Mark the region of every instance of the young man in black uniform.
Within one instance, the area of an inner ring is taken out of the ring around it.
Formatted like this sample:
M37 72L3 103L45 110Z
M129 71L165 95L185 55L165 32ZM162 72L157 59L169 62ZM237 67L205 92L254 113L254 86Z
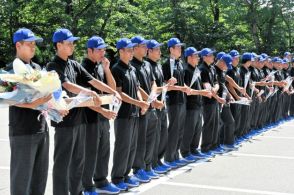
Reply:
M202 116L203 112L202 103L202 96L207 96L205 97L211 98L212 93L208 90L203 90L201 83L200 72L198 68L199 57L198 54L201 53L193 47L189 47L185 50L184 54L186 59L187 64L185 68L185 77L184 77L186 85L191 87L191 92L187 95L186 112L186 116L184 130L183 138L180 149L182 157L189 162L194 162L199 157L199 153L198 149L202 130Z
M113 76L116 82L117 91L120 93L123 101L114 123L115 136L115 140L113 158L113 166L111 175L112 181L120 190L126 190L130 187L134 187L139 185L138 181L130 177L129 174L133 165L136 152L138 134L139 120L139 108L141 108L141 114L145 113L150 105L143 100L139 88L140 84L137 77L135 68L130 63L133 57L133 47L137 45L136 43L132 43L130 39L122 38L117 42L116 47L119 53L119 61L113 66L112 71Z
M146 113L140 114L139 121L139 126L137 146L136 154L133 166L134 174L138 181L145 183L150 181L152 179L159 178L159 176L152 168L152 162L153 154L156 138L156 128L158 119L155 107L157 107L157 104L160 104L157 99L153 100L149 100L151 104ZM134 57L131 62L132 66L136 69L136 74L139 80L140 84L139 90L142 95L143 100L147 102L148 98L152 91L156 93L157 88L151 65L148 61L144 60L144 57L146 57L147 51L147 40L140 36L136 36L131 39L133 43L137 44L134 48Z
M241 59L240 76L240 83L246 90L247 94L251 94L251 90L250 86L251 82L252 82L250 77L251 75L249 68L254 60L252 53L246 52L244 53L243 54ZM241 105L241 115L242 119L240 123L240 128L236 135L237 137L236 143L240 143L244 140L243 137L249 130L249 127L250 123L249 118L250 106L245 105Z
M184 70L183 63L180 58L182 53L182 44L178 38L172 38L168 40L168 47L170 54L169 58L167 60L163 65L163 73L165 82L167 83L171 80L177 79L177 84L169 88L173 91L167 91L167 105L169 121L168 134L168 139L167 146L165 154L165 161L167 165L171 166L171 168L176 168L180 166L186 165L186 161L180 159L178 150L180 146L183 134L184 125L185 117L185 107L186 101L185 92L189 89L184 83Z
M236 50L231 50L229 54L230 54L233 59L232 64L232 69L231 69L227 71L227 75L231 77L239 86L241 86L241 82L240 73L239 66L238 68L240 56L238 51ZM232 114L234 118L235 122L235 129L234 133L235 139L239 133L240 135L240 131L241 113L241 105L237 104L231 104L230 106ZM230 92L233 96L235 100L240 100L242 94L236 91L235 90L231 85L228 85L228 88Z
M212 65L214 61L213 51L209 48L205 48L201 50L200 55L202 57L203 61L199 68L201 73L201 79L203 88L209 90L213 93L213 98L203 97L203 120L204 122L202 130L202 137L201 152L207 155L211 156L215 155L210 151L215 149L214 140L218 138L219 118L219 107L218 103L216 99L217 98L216 94L219 89L219 85L216 78L215 71L214 67Z
M43 195L45 191L48 173L49 155L49 140L48 127L45 118L40 111L33 109L45 103L51 99L51 95L38 99L30 103L19 104L11 106L9 106L9 136L11 152L10 167L10 189L11 195L27 195L34 194ZM13 43L15 44L16 52L16 57L34 69L41 69L39 65L30 60L34 57L36 48L36 42L42 41L43 39L36 37L32 31L25 28L23 28L16 31L13 36ZM12 65L8 67L12 69Z
M86 116L83 108L73 108L60 124L52 121L52 126L55 127L55 138L53 174L53 195L62 195L70 193L73 195L79 195L83 192L82 179L84 164L85 136L85 132ZM66 91L69 97L72 97L81 92L93 97L96 106L101 105L101 101L97 93L83 87L89 83L89 84L97 89L119 96L116 92L108 86L92 77L79 63L68 58L74 53L74 43L72 43L80 38L74 37L68 29L57 29L53 36L53 42L56 49L56 55L52 61L47 64L47 70L55 70L59 75L62 84L62 88Z
M85 108L86 117L87 117L85 149L85 164L83 176L83 185L86 192L95 191L99 193L112 194L116 194L121 191L114 185L108 182L107 178L108 174L108 168L110 153L110 128L109 119L115 118L116 114L115 112L109 110L109 105L105 105L96 109L100 109L99 113L89 108ZM110 70L110 64L107 58L105 58L105 51L107 46L102 38L97 36L92 36L87 42L87 57L83 60L82 65L87 71L91 75L98 80L103 82L115 90L116 88L116 84ZM89 85L84 87L89 87L92 91L96 91L99 95L104 93Z
M226 150L230 150L235 149L234 145L233 147L234 141L235 121L231 112L230 106L230 102L233 98L227 88L226 83L226 71L232 69L232 63L233 59L232 58L229 54L224 54L221 58L215 65L216 72L217 78L219 85L219 89L217 94L218 98L218 102L220 103L220 113L221 123L219 128L220 134L219 132L218 148L222 143L222 147Z
M157 107L156 109L158 120L157 124L156 133L155 149L153 153L153 161L152 166L154 171L159 174L165 173L171 168L160 161L163 158L165 151L167 143L168 135L168 129L167 112L162 95L159 95L156 99L162 103L161 107ZM161 52L160 47L162 44L157 42L156 40L150 40L147 42L148 54L147 60L151 65L156 84L158 88L162 88L165 85L162 71L162 67L160 63L159 62L161 58Z

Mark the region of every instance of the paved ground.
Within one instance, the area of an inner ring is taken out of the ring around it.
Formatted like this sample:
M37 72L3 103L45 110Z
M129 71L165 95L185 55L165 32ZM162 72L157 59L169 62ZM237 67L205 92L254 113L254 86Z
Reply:
M294 121L284 123L280 126L269 131L260 136L255 137L252 141L246 143L237 151L216 157L210 162L194 163L163 176L159 179L152 182L133 189L129 192L124 194L165 195L176 195L180 194L185 195L195 194L212 195L220 195L224 194L235 195L255 194L270 195L287 195L294 194ZM9 165L10 153L8 137L8 111L5 107L0 109L0 195L9 194ZM53 131L51 128L50 135L51 139L50 156L50 168L46 195L52 195L52 181L51 174L52 170L53 136ZM111 142L113 148L113 132Z

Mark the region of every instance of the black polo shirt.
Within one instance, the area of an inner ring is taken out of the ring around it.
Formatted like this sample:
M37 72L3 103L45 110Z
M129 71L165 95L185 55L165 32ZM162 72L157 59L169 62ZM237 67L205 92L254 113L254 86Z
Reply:
M86 86L89 81L93 80L93 77L77 62L73 60L67 59L69 60L65 61L58 56L55 56L53 60L47 64L47 69L48 71L55 70L58 74L60 78L62 84L66 82L70 82L81 86ZM72 109L71 109L68 115L64 117L62 122L58 123L51 121L51 125L55 127L71 127L77 125L83 124L87 122L85 114L83 108L74 108ZM68 96L73 97L77 95L68 91L64 88L62 86L62 89L66 91Z
M160 87L164 86L164 79L163 75L162 68L161 64L158 63L151 60L152 59L147 59L147 60L150 64L152 68L154 78L157 86ZM160 95L156 98L159 100L161 100L161 95Z
M230 98L229 99L230 95L229 97L229 92L226 86L226 75L225 71L221 70L219 67L215 66L215 68L217 80L219 84L218 96L225 99L228 102Z
M142 61L141 61L134 57L131 62L131 65L136 69L136 73L137 77L138 78L140 83L140 87L149 95L151 93L152 85L152 84L155 79L153 73L152 68L149 62L144 60Z
M211 65L207 65L204 61L199 67L199 69L201 73L201 78L202 86L204 83L208 83L213 87L217 84L216 73L214 67ZM215 98L213 98L203 97L203 104L211 104L216 102ZM203 87L204 89L204 86Z
M252 81L257 82L259 82L261 80L261 76L259 70L256 68L251 66L250 65L249 70L251 73L251 77Z
M202 90L201 83L200 70L196 67L191 66L193 65L187 64L186 68L185 69L185 78L184 76L185 84L190 87L192 79L195 71L200 73L194 75L197 75L195 82L192 84L191 89L198 90ZM186 108L188 110L190 110L198 108L202 106L202 96L200 95L189 95L191 96L186 95L187 99Z
M289 70L289 75L292 77L294 77L294 67L291 67ZM292 87L294 87L294 82L292 82Z
M81 66L82 65L86 70L86 71L96 79L105 83L106 85L107 83L107 81L105 76L103 67L101 63L99 64L93 62L89 59L87 58L83 59ZM98 122L98 118L101 120L109 120L106 118L101 114L88 108L84 108L85 110L86 115L87 119L87 123L89 124ZM85 87L89 88L93 91L97 92L97 94L103 94L103 92L97 89L91 85L87 82L87 84ZM109 109L109 105L102 105L103 108Z
M267 68L269 67L264 66L262 69L264 76L266 77L271 73L271 69Z
M128 65L123 62L124 61L119 60L112 68L112 73L114 78L116 82L116 86L122 88L122 92L126 94L132 98L138 100L137 92L139 88L140 84L138 79L136 75L136 69L129 63ZM124 102L122 102L122 104L120 108L118 113L117 118L121 118L138 117L139 115L139 109L137 106Z
M186 100L185 95L182 91L178 91L172 90L174 91L168 91L167 94L167 98L166 100L167 104L171 105L178 104L182 104L186 103ZM175 62L173 72L173 77L177 79L177 81L176 85L179 86L184 86L184 69L183 62L180 60L175 60ZM163 64L162 68L163 72L164 80L167 81L171 78L170 59L168 58L166 62Z
M250 75L247 86L246 87L246 93L248 94L252 94L250 93L251 91L250 85L252 82L251 78L251 74L249 70L250 69L248 69L243 66L241 66L240 69L240 85L243 87L245 87L245 77Z
M44 132L48 130L48 128L47 123L45 118L41 113L40 111L27 108L22 108L14 106L9 106L9 136L14 136L31 135ZM33 69L37 69L39 70L41 69L39 65L35 63L31 62L30 64ZM11 67L6 71L12 71L12 66L8 66Z
M234 67L233 65L232 69L229 70L225 73L232 78L235 82L237 84L242 87L241 85L240 72L239 68L238 67ZM240 92L236 90L237 95L240 96L241 94Z

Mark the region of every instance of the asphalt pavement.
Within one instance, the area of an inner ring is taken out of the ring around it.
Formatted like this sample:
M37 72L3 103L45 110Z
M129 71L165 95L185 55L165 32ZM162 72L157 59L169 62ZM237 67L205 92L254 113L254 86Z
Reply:
M123 194L166 195L241 195L250 194L273 195L294 195L294 120L284 123L260 135L245 143L236 151L217 156L208 162L199 162L193 163L162 176L158 179L154 180L147 184L144 184L137 188L133 188L128 192ZM8 132L8 108L4 106L0 108L0 195L6 195L10 194L9 185L9 176L10 152ZM54 140L53 141L54 130L50 127L50 159L49 174L46 191L46 195L52 195L52 163ZM113 145L114 141L113 128L111 128L111 151L113 151ZM112 163L111 159L109 167L111 169Z

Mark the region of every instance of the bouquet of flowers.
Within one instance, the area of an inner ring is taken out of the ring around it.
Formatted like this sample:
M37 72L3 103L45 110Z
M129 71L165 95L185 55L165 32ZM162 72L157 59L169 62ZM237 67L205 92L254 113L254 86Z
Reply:
M81 93L76 96L77 97L68 98L66 92L61 90L61 83L58 74L54 71L48 72L45 70L35 70L29 65L23 63L20 59L16 58L13 63L13 69L14 73L9 73L4 71L0 72L0 103L12 105L24 103L29 103L35 100L48 95L53 94L52 98L48 102L37 107L36 109L42 111L42 114L47 117L51 120L57 122L61 122L63 117L59 111L65 110L69 110L75 107L95 106L94 103L93 98L85 94ZM102 96L102 104L108 104L112 103L113 96Z
M13 63L13 73L2 71L0 73L0 103L12 105L25 103L29 103L37 99L53 93L54 94L59 93L61 87L61 83L58 74L55 72L48 72L45 70L35 70L29 65L24 64L20 59L16 58ZM66 106L65 102L57 101L55 94L52 99L47 103L39 106L35 109L42 111L42 114L46 115L52 120L58 122L62 121L62 117L58 110L65 110Z

